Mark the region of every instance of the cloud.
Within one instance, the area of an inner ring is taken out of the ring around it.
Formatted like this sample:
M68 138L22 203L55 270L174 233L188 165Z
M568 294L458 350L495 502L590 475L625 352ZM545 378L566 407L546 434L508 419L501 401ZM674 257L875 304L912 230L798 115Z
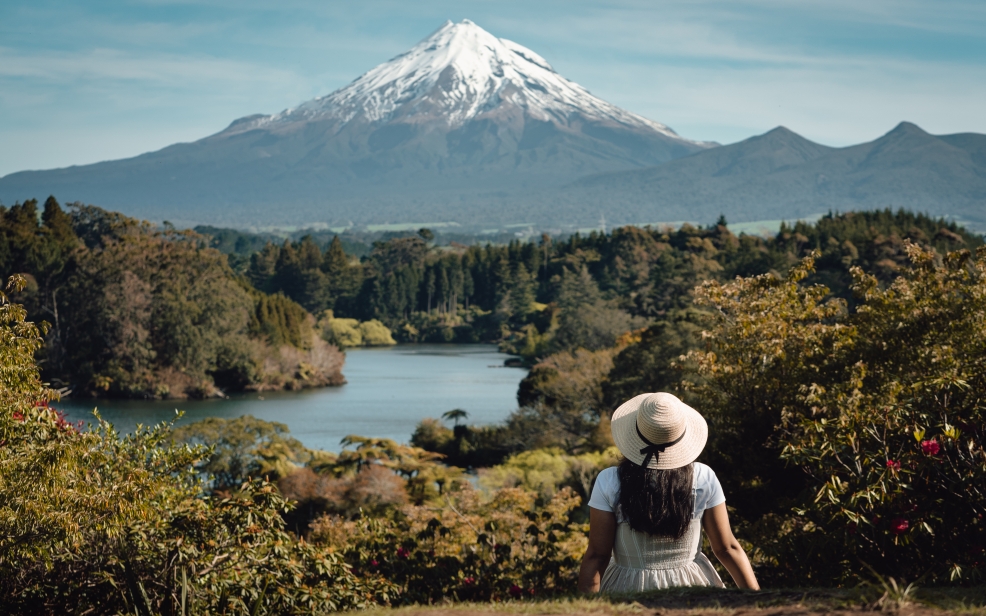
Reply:
M0 46L0 78L31 78L60 84L79 81L102 80L138 81L164 86L189 87L190 84L263 83L282 85L300 81L299 76L289 71L251 63L191 54L187 55L129 53L112 49L96 49L86 52L43 52L28 54Z

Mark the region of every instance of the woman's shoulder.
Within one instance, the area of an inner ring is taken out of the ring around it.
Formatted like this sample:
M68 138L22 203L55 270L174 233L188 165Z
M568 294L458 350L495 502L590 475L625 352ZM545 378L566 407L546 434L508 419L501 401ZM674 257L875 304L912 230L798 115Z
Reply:
M721 486L715 472L708 466L699 462L695 462L693 467L694 471L693 485L698 499L697 506L698 510L703 510L717 505L725 501Z
M694 485L704 487L717 483L718 479L712 468L705 464L700 462L693 462L693 469Z
M618 470L618 466L611 466L600 471L597 477L617 477Z
M694 475L696 478L700 477L704 478L709 477L715 477L716 475L712 468L705 464L697 461L693 463Z
M599 472L596 478L596 484L608 492L619 489L619 484L618 467L612 466L614 467L609 467Z

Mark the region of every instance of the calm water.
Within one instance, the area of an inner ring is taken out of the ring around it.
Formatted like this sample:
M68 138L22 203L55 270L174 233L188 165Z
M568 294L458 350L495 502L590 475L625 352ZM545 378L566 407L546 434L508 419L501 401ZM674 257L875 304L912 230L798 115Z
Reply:
M262 419L287 423L292 435L311 448L339 451L339 441L348 434L389 438L407 443L417 423L424 417L437 417L451 409L462 408L470 414L467 423L486 424L501 421L516 407L516 388L527 371L502 367L507 355L499 353L494 345L406 345L394 347L349 350L343 371L348 383L340 387L294 392L239 395L226 400L184 401L134 401L66 399L57 405L73 420L92 420L92 407L97 406L101 416L112 423L122 432L131 432L138 423L148 425L173 418L176 407L186 411L180 424L208 417L235 417L249 414Z

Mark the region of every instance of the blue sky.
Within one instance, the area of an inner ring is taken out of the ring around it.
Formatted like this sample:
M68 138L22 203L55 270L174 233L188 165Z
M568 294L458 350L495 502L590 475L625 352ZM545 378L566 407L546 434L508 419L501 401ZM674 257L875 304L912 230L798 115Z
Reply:
M215 133L240 116L271 113L334 90L424 38L446 20L468 18L498 36L517 41L545 57L561 73L608 101L666 124L687 138L728 143L783 125L811 139L833 146L875 139L902 120L913 121L932 133L986 132L986 2L961 0L916 1L848 0L610 1L548 0L416 1L365 0L358 2L283 0L116 1L6 0L0 4L0 176L19 170L51 168L125 157Z

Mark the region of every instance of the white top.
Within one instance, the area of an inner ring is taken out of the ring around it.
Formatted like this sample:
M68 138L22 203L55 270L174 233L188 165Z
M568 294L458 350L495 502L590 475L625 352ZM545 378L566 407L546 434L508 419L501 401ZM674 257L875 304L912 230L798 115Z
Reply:
M705 464L693 462L693 476L692 491L694 499L693 519L700 518L706 509L712 508L725 502L725 497L719 481L713 470ZM599 472L588 504L592 508L603 511L614 512L618 509L620 487L617 467L611 467Z

